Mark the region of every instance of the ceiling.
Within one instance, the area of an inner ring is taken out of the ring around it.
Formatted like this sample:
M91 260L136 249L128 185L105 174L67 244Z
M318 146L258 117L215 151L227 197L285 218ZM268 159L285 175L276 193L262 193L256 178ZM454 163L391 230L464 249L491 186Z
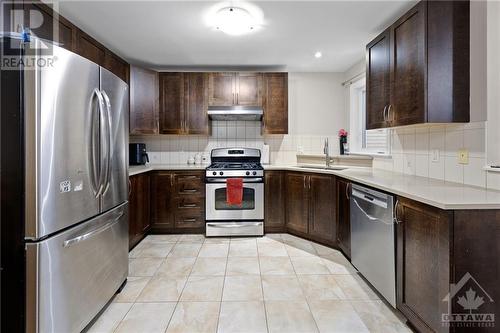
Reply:
M210 70L239 69L342 72L363 58L365 45L404 12L413 5L416 1L252 1L264 14L264 26L259 30L243 36L229 36L206 25L205 14L217 3L213 1L67 1L59 2L60 13L122 57L131 63L159 70ZM319 60L314 57L315 51L321 51L323 55Z

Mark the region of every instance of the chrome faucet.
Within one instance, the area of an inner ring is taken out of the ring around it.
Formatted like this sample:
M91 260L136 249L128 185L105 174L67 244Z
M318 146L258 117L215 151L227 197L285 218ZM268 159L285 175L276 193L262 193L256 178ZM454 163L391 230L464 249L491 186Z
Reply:
M329 143L328 138L326 138L324 144L324 149L323 151L326 156L325 155L326 163L326 168L329 168L330 166L330 162L329 147Z

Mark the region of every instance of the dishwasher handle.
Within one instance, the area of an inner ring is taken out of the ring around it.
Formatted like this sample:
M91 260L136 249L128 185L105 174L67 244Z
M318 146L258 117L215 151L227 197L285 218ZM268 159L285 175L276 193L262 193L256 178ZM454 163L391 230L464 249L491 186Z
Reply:
M389 208L388 200L372 194L373 193L369 193L362 191L361 191L353 186L352 189L351 193L351 197L355 197L367 202L368 202L373 205L375 205L382 208L387 209Z

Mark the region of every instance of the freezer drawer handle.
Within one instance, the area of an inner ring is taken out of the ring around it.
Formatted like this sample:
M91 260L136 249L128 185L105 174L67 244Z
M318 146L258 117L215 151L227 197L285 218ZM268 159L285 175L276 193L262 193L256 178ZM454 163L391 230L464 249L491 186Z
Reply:
M120 212L118 216L107 223L101 227L98 228L68 240L64 241L63 246L64 248L69 247L75 244L90 238L104 231L109 228L113 225L117 223L119 220L124 214L123 210L122 212Z
M207 223L208 228L209 227L222 228L236 228L247 227L256 226L260 226L263 224L260 222L256 222L258 223L248 224L230 224L232 223L217 224Z

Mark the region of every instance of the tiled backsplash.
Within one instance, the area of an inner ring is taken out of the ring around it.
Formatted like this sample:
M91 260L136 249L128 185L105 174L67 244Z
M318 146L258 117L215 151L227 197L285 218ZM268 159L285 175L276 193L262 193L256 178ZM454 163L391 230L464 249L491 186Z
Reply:
M484 187L487 185L486 172L482 169L486 165L485 146L485 121L465 124L429 125L412 126L390 130L392 134L391 142L392 148L392 158L376 158L373 164L374 168L384 169L409 174ZM469 164L460 164L458 160L458 149L467 149L469 153ZM433 158L436 154L437 159Z
M203 154L208 157L212 148L227 147L234 147L261 148L265 144L270 145L270 162L274 164L287 164L296 163L296 155L298 151L314 154L322 154L324 141L327 136L311 135L261 135L261 122L243 121L212 121L212 136L177 136L173 135L155 136L135 136L130 138L130 142L141 142L146 143L151 163L160 164L186 164L189 157L193 157L197 154ZM333 135L329 137L330 143L330 150L332 155L338 154L338 138Z
M485 146L485 121L465 124L429 125L410 126L391 130L391 150L392 158L374 158L373 167L392 171L472 185L500 189L500 175L487 174L482 168L486 165ZM221 147L245 147L261 149L264 143L270 145L270 159L272 164L292 164L297 162L296 155L299 151L312 154L322 154L325 136L313 135L261 135L261 123L244 121L212 121L212 136L177 136L173 135L153 136L135 136L130 138L130 142L142 142L146 143L151 163L158 164L185 164L189 158L199 153L206 156L208 164L211 149ZM467 149L469 153L469 164L459 164L457 154L459 149ZM338 139L335 134L328 137L330 141L330 153L334 155L338 154ZM437 160L432 159L437 151Z

